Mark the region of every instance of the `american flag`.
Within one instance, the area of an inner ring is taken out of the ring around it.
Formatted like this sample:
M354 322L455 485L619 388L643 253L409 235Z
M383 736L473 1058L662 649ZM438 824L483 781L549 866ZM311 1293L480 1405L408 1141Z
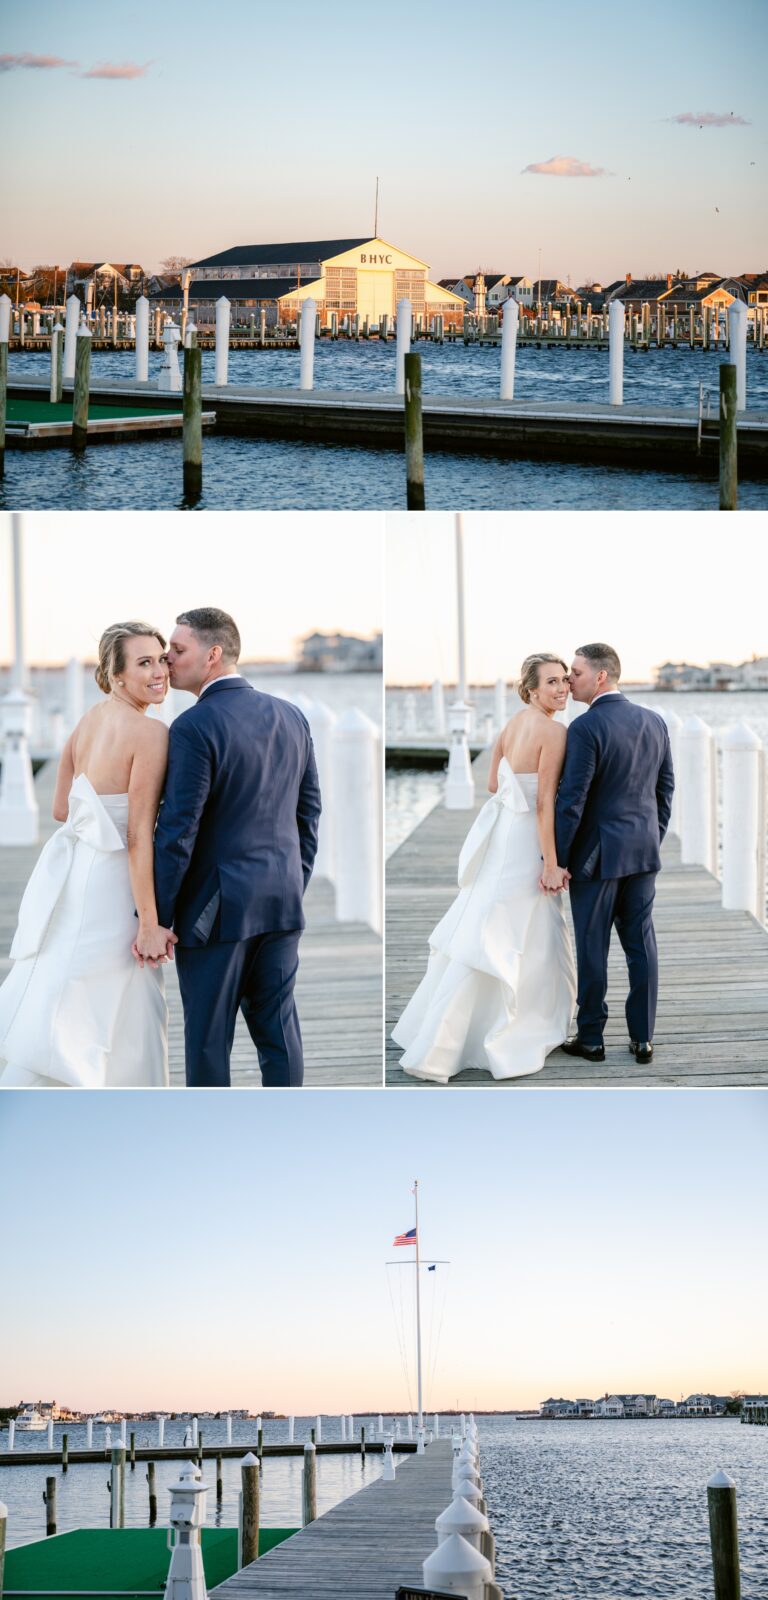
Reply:
M393 1246L403 1246L416 1245L417 1239L417 1230L414 1228L406 1232L396 1236L393 1242Z

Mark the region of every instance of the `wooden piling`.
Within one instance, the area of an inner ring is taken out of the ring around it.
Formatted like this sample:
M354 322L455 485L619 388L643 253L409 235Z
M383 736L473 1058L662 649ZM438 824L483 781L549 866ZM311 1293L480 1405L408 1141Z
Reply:
M2 1600L4 1585L4 1574L6 1539L7 1523L7 1507L0 1501L0 1600Z
M109 1484L110 1490L110 1528L122 1528L125 1524L125 1447L119 1445L111 1450L111 1472Z
M7 381L8 359L8 342L0 342L0 481L4 476L5 438L7 410Z
M317 1518L316 1463L316 1452L314 1444L305 1445L304 1458L304 1465L302 1477L302 1526L307 1526Z
M57 1530L56 1521L56 1476L47 1476L46 1481L46 1489L43 1496L46 1508L46 1537L55 1535Z
M257 1454L259 1462L261 1463L263 1456L263 1428L259 1427L257 1434Z
M199 499L202 492L202 353L196 343L196 336L193 332L190 345L184 349L183 414L183 489L185 500L192 501Z
M736 1496L736 1486L724 1472L717 1472L709 1482L707 1488L710 1534L714 1582L714 1600L740 1600L741 1593Z
M79 333L76 342L76 349L72 429L72 449L79 453L85 450L87 442L87 434L91 346L91 338L89 333Z
M149 1494L149 1518L150 1526L154 1526L157 1519L156 1467L154 1462L150 1461L147 1465L147 1479Z
M737 510L737 372L735 366L724 363L719 368L720 384L719 474L720 493L719 510Z
M65 1431L62 1436L62 1472L65 1473L68 1471L68 1435Z
M63 351L64 329L56 325L51 331L51 375L49 396L52 403L61 403L63 388Z
M361 1425L360 1453L363 1460L366 1453L365 1429L364 1425Z
M223 1480L222 1457L221 1453L216 1455L216 1497L217 1501L221 1501L223 1497Z
M203 1463L203 1436L201 1431L198 1431L197 1457L198 1465L202 1471Z
M260 1491L258 1462L250 1453L244 1459L241 1465L242 1503L242 1527L241 1560L242 1566L246 1567L258 1558L259 1548L259 1501Z
M417 354L405 354L405 430L406 454L407 510L423 511L425 507L423 438L421 357Z

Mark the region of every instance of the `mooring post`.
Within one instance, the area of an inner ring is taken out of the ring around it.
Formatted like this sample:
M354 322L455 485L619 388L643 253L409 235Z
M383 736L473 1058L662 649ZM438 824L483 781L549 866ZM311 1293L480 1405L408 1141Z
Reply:
M406 453L407 510L423 511L425 507L421 356L409 353L404 357L405 385L405 429Z
M726 731L722 738L722 902L723 909L747 911L760 922L764 916L766 810L766 766L762 740L746 722L740 722Z
M730 308L730 335L729 362L735 369L737 377L736 390L736 402L737 410L746 410L747 386L746 381L747 309L743 302L734 301Z
M202 352L196 342L196 334L192 334L193 342L184 349L183 424L183 486L184 498L188 501L194 501L200 498L202 491Z
M43 1495L43 1499L46 1507L46 1536L56 1535L56 1476L46 1476L46 1489Z
M260 1463L263 1457L263 1429L260 1425L257 1432L257 1456Z
M412 309L410 300L404 299L397 302L396 336L396 393L405 393L405 356L410 351L411 337Z
M63 378L68 382L73 381L75 376L76 358L76 345L82 308L78 297L73 294L68 299L66 303L64 351L63 366Z
M361 1424L360 1437L360 1450L361 1458L364 1459L366 1452L366 1433L365 1426Z
M719 470L719 509L728 511L737 510L738 482L737 455L737 368L727 363L722 363L719 370L720 395Z
M306 1526L317 1518L316 1463L316 1449L314 1443L307 1443L304 1448L304 1464L302 1478L302 1526Z
M222 1453L216 1454L216 1496L218 1502L223 1498L223 1478Z
M300 338L300 389L312 391L313 387L314 354L317 308L316 301L310 297L303 303L301 311Z
M62 1472L65 1473L68 1471L68 1435L65 1431L62 1436L62 1456L61 1460L62 1468Z
M130 1435L130 1466L132 1471L135 1470L135 1437L136 1439L135 1431L131 1430Z
M4 475L5 435L6 431L8 355L10 333L11 301L6 294L0 297L0 480Z
M202 1471L203 1461L203 1434L199 1430L197 1438L197 1452L198 1464Z
M110 1528L123 1528L125 1521L124 1479L125 1475L125 1448L122 1444L111 1449L111 1471L109 1483L110 1493Z
M230 302L225 296L221 296L216 302L215 317L215 383L217 387L226 386L228 379L228 364L230 325Z
M514 396L515 364L519 317L519 308L514 298L510 298L504 303L502 323L500 398L513 400Z
M293 1415L289 1415L288 1420L288 1443L294 1443L295 1423L295 1418Z
M0 1600L2 1599L4 1584L4 1573L7 1521L8 1514L6 1505L0 1501Z
M164 1445L165 1418L162 1416L158 1418L158 1448L163 1449Z
M149 302L146 296L141 295L136 303L135 364L135 378L139 381L148 382L149 326Z
M149 1461L147 1469L147 1479L149 1495L149 1522L152 1527L156 1521L157 1517L156 1469L155 1462Z
M716 818L716 768L714 742L711 730L696 714L685 719L678 735L679 764L681 861L685 865L702 865L712 874L716 869L717 849Z
M623 377L625 314L623 303L613 300L609 306L609 404L614 405L623 405Z
M232 1443L232 1418L231 1414L227 1414L226 1421L226 1441L228 1445Z
M259 1551L259 1498L260 1494L259 1473L259 1464L252 1452L248 1452L241 1462L241 1565L244 1567L257 1560Z
M715 1600L740 1600L741 1592L737 1518L736 1485L724 1471L718 1470L708 1482L707 1492Z
M81 453L86 449L87 439L90 365L92 337L83 319L77 336L76 347L72 427L71 444L75 452Z
M50 376L49 399L52 404L61 402L62 396L62 360L63 338L64 331L61 324L57 321L51 331L50 354Z
M10 1417L8 1425L8 1452L13 1454L15 1446L15 1419Z

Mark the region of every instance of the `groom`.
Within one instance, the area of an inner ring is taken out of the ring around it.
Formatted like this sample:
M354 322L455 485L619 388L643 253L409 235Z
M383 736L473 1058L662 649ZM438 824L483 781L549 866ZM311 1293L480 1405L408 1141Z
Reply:
M229 1086L230 1057L237 1015L240 1008L257 1051L264 1086L300 1086L303 1081L302 1043L294 996L299 940L304 924L302 901L316 855L320 794L309 727L302 713L289 702L258 692L237 671L241 640L233 619L223 611L208 607L181 613L167 649L171 687L197 694L197 703L171 723L166 784L155 836L155 880L159 921L178 935L175 952L184 1012L187 1085Z
M612 929L615 925L627 960L630 987L626 1008L630 1050L641 1065L651 1062L658 984L657 949L652 917L656 875L661 866L660 847L669 823L674 782L668 731L662 717L629 701L618 689L621 667L617 653L607 644L593 643L577 649L569 677L572 697L590 708L568 727L565 762L556 801L557 862L569 870L571 904L577 951L578 985L577 1036L560 1046L567 1054L598 1062L604 1060L603 1032L608 1013L606 1002L608 952Z

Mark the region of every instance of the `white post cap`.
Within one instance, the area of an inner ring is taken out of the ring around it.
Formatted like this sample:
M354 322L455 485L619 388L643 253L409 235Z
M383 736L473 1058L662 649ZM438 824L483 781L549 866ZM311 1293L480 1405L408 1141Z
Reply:
M249 1451L241 1460L241 1466L247 1466L258 1465L258 1458L253 1452Z
M762 742L756 732L745 722L741 722L726 731L722 736L721 742L722 748L734 751L746 751L761 750Z
M465 1581L476 1587L479 1583L492 1581L493 1574L489 1561L460 1534L450 1534L423 1563L423 1576L425 1585L437 1587L447 1584L457 1585Z
M304 1446L304 1453L316 1453L316 1448L315 1443L311 1441L306 1442Z
M718 1469L712 1477L708 1481L707 1488L736 1488L735 1481L728 1476L722 1469Z
M707 724L697 715L693 714L684 721L680 730L680 738L691 738L700 737L703 734L711 738L711 731Z
M457 1494L449 1505L436 1519L435 1526L439 1536L457 1533L467 1538L489 1530L489 1519L464 1497Z

